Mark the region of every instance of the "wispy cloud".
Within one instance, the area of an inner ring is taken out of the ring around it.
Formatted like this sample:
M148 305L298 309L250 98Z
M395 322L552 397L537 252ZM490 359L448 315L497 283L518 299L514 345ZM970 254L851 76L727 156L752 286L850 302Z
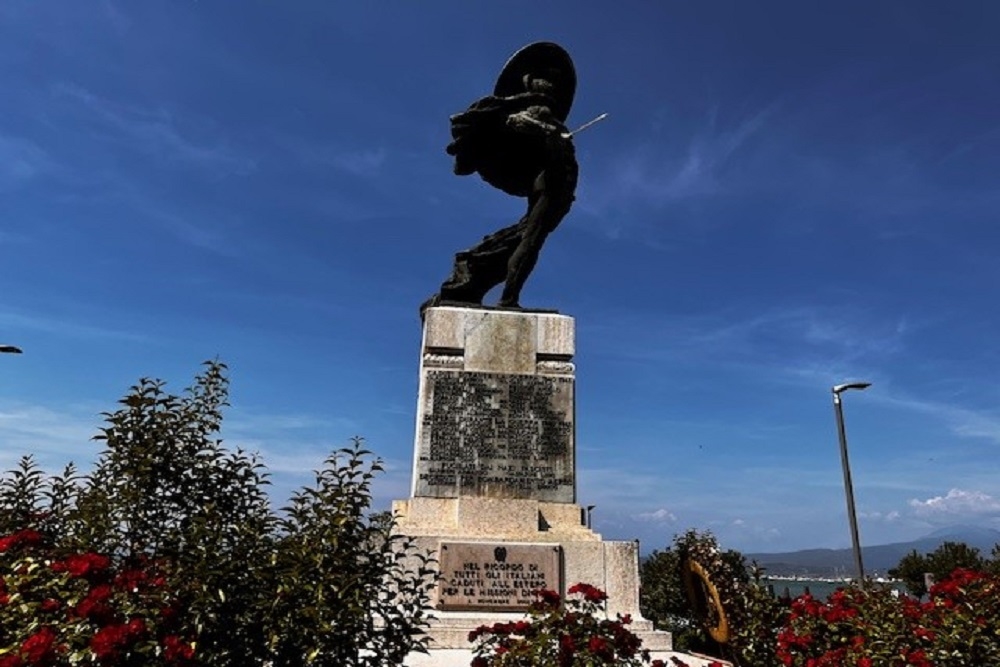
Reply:
M1000 445L1000 415L988 410L976 410L952 404L915 398L897 393L887 393L876 396L875 400L879 400L891 406L921 413L934 417L946 423L954 434L964 437L986 439Z
M80 472L87 473L96 461L103 445L91 439L99 429L101 406L71 406L63 410L42 405L8 402L0 404L0 473L14 469L22 456L31 455L42 470L50 475L59 472L72 461ZM257 454L268 475L267 491L276 507L284 504L298 488L315 483L315 471L323 468L325 459L347 443L330 443L312 436L314 429L330 427L335 421L302 414L263 414L244 415L226 421L223 430L224 445L231 450L239 449ZM410 461L384 460L382 473L377 476L373 486L374 510L387 510L391 500L409 497Z
M151 340L149 336L124 330L109 328L91 324L79 316L75 319L53 315L26 315L8 310L0 310L0 327L11 330L22 329L32 331L36 331L63 336L147 342Z
M55 410L46 406L9 403L0 406L0 470L11 470L22 456L31 454L46 473L55 473L72 460L81 471L89 468L100 448L90 440L97 432L96 424L99 420L97 409L80 408L71 410Z
M873 359L885 360L904 351L907 337L912 330L903 317L871 312L859 308L810 306L803 305L769 309L761 313L748 314L734 309L650 322L647 315L640 325L623 313L605 320L611 323L595 326L589 336L599 338L610 337L623 343L616 348L627 357L656 361L671 360L741 366L764 366L790 379L814 380L818 376L826 381L842 376L862 360Z
M859 517L870 521L893 522L898 521L902 515L899 511L895 510L885 512L879 511L859 511L858 513Z
M76 102L89 112L98 123L107 138L114 141L126 142L159 159L194 164L226 174L245 174L255 169L256 161L220 143L193 139L180 128L181 120L163 107L149 108L134 104L120 103L100 96L78 85L60 82L52 87L52 93L56 98Z
M22 185L52 168L52 162L47 153L36 144L26 139L0 134L0 191L6 190Z
M385 160L387 153L384 148L348 151L333 155L329 158L330 162L344 171L357 175L372 175L378 172Z
M730 520L713 520L707 523L723 545L733 543L748 543L757 545L757 549L764 549L778 540L783 536L780 529L742 518L737 518Z
M122 35L128 32L133 22L114 4L113 0L100 0L100 6L101 12L117 34Z
M680 200L720 194L732 188L734 184L728 181L724 173L750 138L761 132L780 105L773 103L731 126L721 126L717 107L708 111L700 129L695 131L687 145L680 149L665 143L646 143L640 146L629 146L627 150L610 160L610 166L594 183L606 183L581 196L581 206L599 215L610 209L627 204L631 206L638 202L656 206Z
M309 167L322 166L332 166L338 171L357 176L372 176L378 174L386 163L389 153L385 146L361 146L338 143L308 141L298 136L282 135L273 137L276 147L298 163Z
M185 244L221 255L232 257L240 255L240 248L238 242L224 233L216 220L209 224L189 218L177 213L170 212L158 206L156 202L148 201L144 198L134 200L135 207L143 212L155 224L175 238Z

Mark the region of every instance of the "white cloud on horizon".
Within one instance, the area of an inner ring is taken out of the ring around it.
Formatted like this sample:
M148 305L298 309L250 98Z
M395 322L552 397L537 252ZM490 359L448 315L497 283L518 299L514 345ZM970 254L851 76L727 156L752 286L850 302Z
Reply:
M857 515L861 518L873 521L895 522L901 518L901 514L898 510L893 510L888 512L872 511L859 511Z
M641 521L647 521L655 523L676 523L678 519L676 515L666 508L661 508L654 511L641 513L634 515L634 518Z
M985 517L1000 516L1000 500L981 491L975 490L969 491L956 488L952 488L946 495L932 497L925 500L911 499L909 505L917 516L929 520L941 518L951 521L959 517L969 517L980 516Z

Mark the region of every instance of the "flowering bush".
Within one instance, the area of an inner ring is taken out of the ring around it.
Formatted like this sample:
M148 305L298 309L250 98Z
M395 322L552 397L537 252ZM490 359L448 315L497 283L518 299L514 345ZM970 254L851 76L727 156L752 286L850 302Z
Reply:
M529 619L482 626L470 633L469 642L476 642L472 667L555 667L640 666L648 663L648 652L641 649L641 640L626 627L632 622L631 617L618 615L615 619L604 618L607 595L599 589L588 584L579 583L569 588L565 602L557 592L549 590L536 591L536 600L529 609Z
M931 588L929 600L922 603L917 599L897 594L889 588L873 585L839 589L823 603L807 595L793 601L788 622L777 636L778 658L786 667L830 667L839 666L876 667L950 667L1000 664L1000 577L957 568L951 576Z
M45 477L28 456L17 469L0 476L0 667L91 665L118 667L196 664L205 667L237 667L266 664L276 667L387 667L401 664L408 653L425 649L426 610L434 581L426 554L419 553L413 541L395 534L392 515L372 512L371 481L383 467L358 441L328 457L313 486L301 489L281 515L274 512L266 493L267 475L255 455L224 449L218 437L229 390L224 364L211 362L182 397L165 392L161 381L142 379L120 402L96 437L106 445L91 474L81 479L70 465L61 476Z
M109 557L94 552L72 553L61 558L56 556L37 531L26 529L0 538L0 667L47 666L93 663L104 665L185 665L194 658L194 646L176 633L177 610L170 595L164 588L165 578L153 562L137 562L115 567Z

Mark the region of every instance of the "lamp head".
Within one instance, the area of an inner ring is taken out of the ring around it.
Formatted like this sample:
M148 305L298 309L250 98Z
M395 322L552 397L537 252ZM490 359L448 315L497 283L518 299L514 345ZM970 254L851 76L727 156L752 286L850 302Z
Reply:
M871 386L871 383L867 382L855 382L853 383L845 383L832 387L832 392L836 395L838 395L844 391L853 389L856 390L863 390Z

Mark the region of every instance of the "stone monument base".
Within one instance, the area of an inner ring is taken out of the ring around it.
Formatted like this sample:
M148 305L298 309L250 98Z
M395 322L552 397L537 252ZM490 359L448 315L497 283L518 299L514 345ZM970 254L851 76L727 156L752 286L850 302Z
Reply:
M644 641L642 646L664 661L673 655L670 633L655 630L640 614L638 542L604 540L586 525L583 509L576 503L574 319L557 313L441 305L424 310L411 498L392 503L399 533L412 538L421 551L435 553L440 580L431 598L434 619L429 629L431 656L410 655L407 667L468 667L472 657L469 633L482 625L524 619L537 589L553 590L562 595L576 583L587 583L606 591L608 617L631 615L631 629ZM690 656L682 657L692 667L708 664Z
M608 594L607 611L609 617L628 614L634 619L630 627L643 641L643 647L654 652L669 652L672 648L671 635L654 629L652 623L642 618L639 608L638 543L629 541L604 541L599 534L586 527L582 508L576 504L553 503L524 499L498 499L474 497L446 498L415 497L393 502L399 532L413 538L420 549L434 551L440 563L446 562L442 556L449 549L463 549L471 553L501 549L511 554L508 558L510 568L517 568L517 554L541 548L558 551L557 571L545 573L544 587L553 588L562 594L575 583L584 582L602 589ZM468 634L481 625L520 619L525 616L532 580L525 583L523 608L492 612L487 606L475 608L476 598L470 597L468 608L448 604L448 580L436 589L432 602L435 618L429 629L432 657L413 655L406 665L444 665L452 663L428 661L442 651L459 652L448 654L471 656ZM442 571L445 577L454 573Z

